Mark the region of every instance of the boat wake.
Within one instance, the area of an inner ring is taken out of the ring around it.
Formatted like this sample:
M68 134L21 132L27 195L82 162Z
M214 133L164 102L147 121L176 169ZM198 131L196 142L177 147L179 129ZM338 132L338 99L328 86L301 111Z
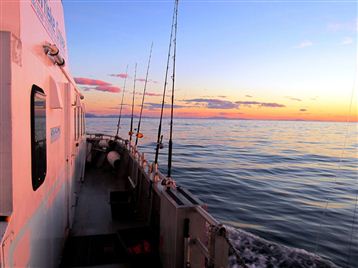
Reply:
M232 227L227 227L228 235L230 242L239 254L240 260L236 258L235 254L230 254L229 259L229 267L236 268L255 268L282 267L289 268L287 267L308 268L339 268L335 264L315 254L307 252L306 250L284 246L273 242L271 242L242 230L236 229Z

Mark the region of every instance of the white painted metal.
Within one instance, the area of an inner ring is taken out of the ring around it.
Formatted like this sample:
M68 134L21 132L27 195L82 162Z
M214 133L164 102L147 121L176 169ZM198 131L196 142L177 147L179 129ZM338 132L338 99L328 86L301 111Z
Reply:
M107 159L111 166L115 168L117 168L119 166L120 156L118 152L114 151L110 151L107 155Z
M0 157L0 206L1 214L11 214L9 220L0 222L1 255L0 256L0 267L58 267L65 235L71 223L76 202L75 191L83 176L86 144L83 133L75 140L74 129L74 108L71 104L81 97L67 71L67 66L60 67L54 64L44 52L43 47L44 43L56 44L67 63L67 51L63 15L62 1L1 1L2 17L0 21L1 47L1 61L0 122L1 126ZM33 83L43 89L46 95L47 149L47 173L44 183L34 192L32 188L31 176L31 149L30 94ZM83 106L77 101L77 106Z

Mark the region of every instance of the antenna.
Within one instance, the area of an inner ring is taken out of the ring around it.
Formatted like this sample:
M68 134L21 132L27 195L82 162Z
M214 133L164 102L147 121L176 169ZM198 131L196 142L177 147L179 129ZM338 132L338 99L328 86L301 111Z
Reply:
M138 143L138 139L143 137L143 135L144 134L140 133L140 128L141 124L142 114L144 103L145 96L146 92L147 83L148 81L148 77L150 65L151 58L153 45L153 41L151 45L150 51L147 68L145 82L143 92L142 102L141 106L140 115L138 123L136 138L135 145L139 144Z
M123 104L124 97L126 84L128 69L128 64L126 67L126 71L125 76L123 88L122 96L120 108L120 113L118 119L116 135L115 137L118 138L119 131L121 119Z
M137 63L135 63L134 79L133 88L132 106L131 115L130 129L129 134L130 138L130 142L132 141L133 129L133 124L134 110L135 94L136 77L137 67Z

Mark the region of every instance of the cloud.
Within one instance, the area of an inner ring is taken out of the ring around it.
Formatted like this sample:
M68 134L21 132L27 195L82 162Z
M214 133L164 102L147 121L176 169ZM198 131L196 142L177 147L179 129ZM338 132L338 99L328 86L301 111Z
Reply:
M296 48L300 49L308 47L313 46L313 42L309 40L305 40L303 41L299 44L293 47Z
M93 87L80 86L80 89L83 91L89 91L93 89Z
M157 84L158 82L158 81L150 79L149 78L147 82L150 83L152 83ZM144 78L137 78L136 81L140 82L144 82L147 80Z
M285 105L277 103L257 102L259 101L236 101L235 103L239 105L241 105L251 107L252 105L256 105L260 107L280 108L286 107Z
M343 22L339 22L331 23L327 25L327 30L331 32L343 32L341 31L350 32L358 32L358 19L352 19L354 20Z
M214 109L234 109L238 108L238 105L233 102L224 100L217 99L213 99L197 98L195 99L189 99L184 101L187 103L202 103L207 107L205 108Z
M303 101L301 99L293 97L287 96L285 97L293 101Z
M162 94L150 92L146 92L146 95L149 96L162 96Z
M253 97L250 95L245 95L245 97L249 98Z
M306 112L308 110L303 108L298 111L302 112Z
M163 104L160 103L146 103L146 108L150 110L161 109L161 105ZM190 106L178 105L175 104L174 107L174 109L187 108ZM167 109L167 108L171 108L171 105L169 104L164 104L164 108Z
M109 76L123 78L128 78L128 74L122 73L118 73L120 74L109 74Z
M262 103L255 101L236 101L235 103L240 105L247 106L255 105L259 105Z
M276 103L261 103L260 106L265 107L277 108L281 108L286 107L285 105Z
M105 92L117 93L121 91L122 90L118 87L110 85L109 86L105 85L106 86L98 86L92 89Z
M74 79L76 83L82 85L99 86L110 86L111 84L101 80L86 78L79 77L75 77Z
M101 80L96 79L92 79L88 78L76 77L78 78L74 78L75 82L80 85L80 88L84 91L86 91L95 90L104 92L117 93L121 91L121 88L120 88L109 83Z
M353 39L350 37L345 37L341 42L340 44L343 45L349 45L353 43Z
M149 96L162 96L162 94L151 92L146 92L146 94L144 95ZM143 94L143 92L137 92L134 94L142 96ZM130 93L133 94L133 93L134 92Z
M120 108L120 104L116 105L118 106L112 106L106 107L106 109L117 110L121 109ZM123 102L123 106L127 106L131 107L131 104L124 104Z

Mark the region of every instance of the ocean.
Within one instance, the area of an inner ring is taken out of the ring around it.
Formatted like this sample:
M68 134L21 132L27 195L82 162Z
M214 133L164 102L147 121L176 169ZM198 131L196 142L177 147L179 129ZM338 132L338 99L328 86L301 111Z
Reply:
M358 267L358 209L357 205L358 185L358 123L283 121L226 120L203 119L174 119L173 177L178 184L188 189L208 205L209 212L229 227L231 240L249 267ZM140 129L145 136L139 140L139 147L146 155L147 160L153 161L159 119L144 118ZM117 123L116 118L86 118L87 133L101 132L114 135ZM166 173L169 121L164 119L163 140L164 147L161 151L159 162L161 172ZM130 118L121 118L120 136L128 137ZM233 267L240 267L240 264L231 263Z

